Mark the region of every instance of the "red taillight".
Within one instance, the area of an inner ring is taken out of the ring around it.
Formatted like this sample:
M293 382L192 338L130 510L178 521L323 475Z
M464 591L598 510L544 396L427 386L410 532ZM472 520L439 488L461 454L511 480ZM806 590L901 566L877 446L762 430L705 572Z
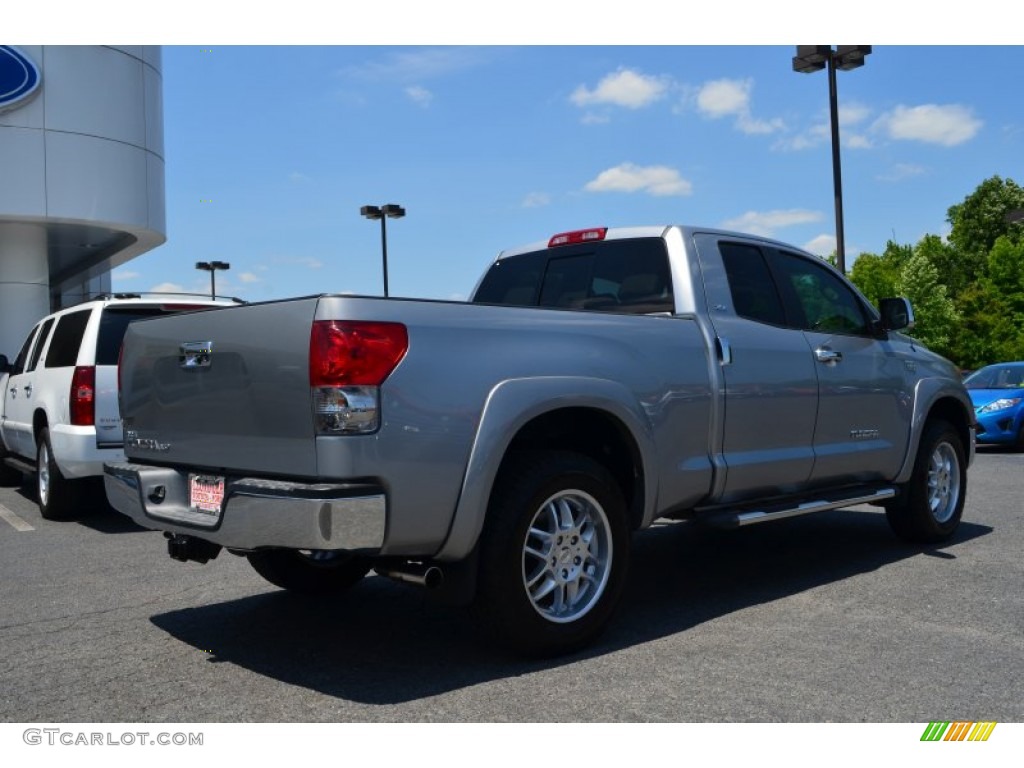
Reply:
M376 322L317 321L312 326L310 341L309 375L311 387L328 386L378 386L388 377L404 356L408 348L408 334L405 326L397 323Z
M69 400L70 421L72 425L81 426L93 426L95 422L95 368L91 366L80 366L75 368L72 381Z
M607 228L593 228L556 234L549 240L548 247L552 247L594 241L599 241L604 239L607 232Z

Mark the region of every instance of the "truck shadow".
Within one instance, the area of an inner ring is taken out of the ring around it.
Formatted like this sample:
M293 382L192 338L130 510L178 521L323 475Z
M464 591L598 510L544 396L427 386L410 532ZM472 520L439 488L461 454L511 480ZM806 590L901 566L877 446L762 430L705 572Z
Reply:
M991 532L991 527L962 523L954 540L934 549L905 546L893 537L882 513L847 511L826 513L735 531L712 531L685 524L652 529L635 535L631 573L620 611L607 632L593 646L573 656L531 662L502 654L480 636L468 610L439 604L423 592L375 576L367 579L349 594L334 601L310 601L277 591L218 604L154 615L151 622L182 642L211 652L210 661L231 663L265 676L354 702L385 705L407 702L498 679L512 677L610 653L678 633L745 608L782 599L923 554L954 560L957 545Z
M80 495L70 513L61 518L59 522L63 524L78 524L104 534L132 533L149 532L146 528L141 527L128 517L120 513L109 504L103 491L102 484L86 482L79 490ZM31 482L25 481L15 492L34 505L37 501L36 489Z

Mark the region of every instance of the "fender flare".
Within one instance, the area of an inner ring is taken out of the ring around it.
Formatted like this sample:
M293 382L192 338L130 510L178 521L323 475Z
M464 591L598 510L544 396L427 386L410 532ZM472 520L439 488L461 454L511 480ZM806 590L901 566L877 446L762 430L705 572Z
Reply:
M605 412L616 419L627 429L638 449L644 478L644 505L642 526L650 525L656 508L658 480L655 465L656 450L649 421L636 397L622 384L610 380L581 377L544 377L505 380L494 387L487 396L472 446L454 515L447 537L436 557L440 560L461 560L472 552L483 529L491 491L501 463L510 445L523 426L546 413L567 408L589 408Z
M894 482L901 484L908 482L912 474L924 429L929 417L933 412L935 405L942 400L953 400L961 406L970 434L970 438L964 448L967 453L968 466L973 462L975 453L974 430L975 425L974 408L969 398L962 389L955 386L947 379L939 378L926 378L918 381L915 387L911 431L906 455L902 466Z

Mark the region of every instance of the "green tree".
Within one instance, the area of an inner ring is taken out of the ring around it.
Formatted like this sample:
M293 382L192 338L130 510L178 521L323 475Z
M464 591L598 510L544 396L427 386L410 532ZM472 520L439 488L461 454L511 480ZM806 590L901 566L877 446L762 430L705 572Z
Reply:
M960 203L950 207L947 212L947 221L952 227L948 238L953 250L936 262L942 281L950 287L953 296L957 296L972 282L986 276L988 254L1001 236L1007 236L1019 243L1023 234L1021 224L1008 221L1007 217L1011 212L1024 209L1024 190L1013 181L996 175L984 181Z
M1010 309L993 289L991 282L970 285L961 296L958 306L962 319L952 344L949 357L961 367L975 369L995 362L1024 359L1024 330L1019 323L1015 323Z
M952 300L948 297L946 288L939 280L937 269L930 259L928 247L920 245L913 250L913 254L903 265L895 286L897 293L910 299L914 309L916 325L909 333L934 351L947 357L952 355L952 343L960 323L960 317Z
M854 262L850 274L850 279L873 304L877 306L880 299L898 295L897 284L901 270L914 253L910 246L902 246L889 240L882 255L861 253Z

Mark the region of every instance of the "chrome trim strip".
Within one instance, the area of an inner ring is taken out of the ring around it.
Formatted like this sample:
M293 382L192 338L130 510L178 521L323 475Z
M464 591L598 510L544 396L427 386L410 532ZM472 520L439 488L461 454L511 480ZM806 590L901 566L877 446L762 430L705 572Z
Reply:
M793 508L776 512L754 511L740 513L735 516L738 525L742 526L765 521L783 519L800 515L858 505L896 497L896 489L888 488L865 496L832 501L816 501L803 503Z

